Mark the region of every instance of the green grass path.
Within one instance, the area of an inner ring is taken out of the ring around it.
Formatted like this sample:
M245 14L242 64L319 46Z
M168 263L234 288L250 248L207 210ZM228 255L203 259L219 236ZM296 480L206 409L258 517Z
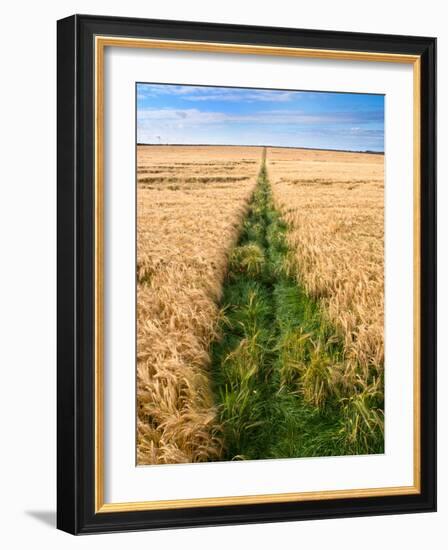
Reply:
M297 282L285 237L287 227L274 207L266 169L264 152L257 185L239 241L230 258L228 275L225 282L222 303L224 313L221 325L222 338L212 345L212 378L220 420L223 425L225 448L222 460L279 458L338 455L371 452L383 452L382 435L374 431L360 432L358 428L353 433L351 410L338 396L332 395L331 368L342 361L342 349L331 328L324 322L318 304L309 298Z

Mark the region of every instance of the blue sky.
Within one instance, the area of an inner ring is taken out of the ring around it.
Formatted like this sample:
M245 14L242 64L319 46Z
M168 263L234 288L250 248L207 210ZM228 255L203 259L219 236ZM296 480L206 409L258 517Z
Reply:
M233 88L150 84L138 83L137 88L137 142L143 143L270 145L317 148L384 151L384 96L380 95Z

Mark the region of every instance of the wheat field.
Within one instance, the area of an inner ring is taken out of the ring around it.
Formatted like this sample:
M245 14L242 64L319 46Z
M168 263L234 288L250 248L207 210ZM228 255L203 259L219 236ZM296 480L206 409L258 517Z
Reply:
M137 146L137 441L137 461L138 465L207 461L219 458L223 442L211 388L209 346L216 337L220 311L218 306L230 254L238 237L256 181L261 161L261 149L252 147Z
M340 383L351 391L355 383L365 387L381 386L384 358L384 155L378 154L271 148L267 156L267 167L275 204L288 226L287 240L295 263L298 279L312 298L319 300L329 323L335 327L338 336L343 340L345 355L344 362L340 369Z
M381 452L383 443L384 281L384 155L279 148L207 146L137 146L137 461L139 465L271 457L316 456Z

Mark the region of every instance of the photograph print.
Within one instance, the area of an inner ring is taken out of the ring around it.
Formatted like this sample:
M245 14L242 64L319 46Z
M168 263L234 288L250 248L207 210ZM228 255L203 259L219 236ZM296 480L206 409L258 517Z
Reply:
M137 236L136 280L137 372L136 465L145 465L378 454L384 453L384 95L368 94L136 83Z

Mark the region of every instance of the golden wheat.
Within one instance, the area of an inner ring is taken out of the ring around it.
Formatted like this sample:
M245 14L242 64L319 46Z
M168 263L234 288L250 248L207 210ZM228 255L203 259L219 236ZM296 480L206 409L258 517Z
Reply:
M208 370L210 362L208 351L211 341L216 337L219 314L218 304L230 253L235 243L255 185L261 157L261 149L239 147L139 146L137 150L137 391L137 464L195 462L219 458L221 451L222 441L211 390Z
M359 379L361 369L363 385L376 376L382 377L384 353L384 157L380 154L370 154L272 148L267 153L267 166L275 203L289 227L287 238L295 260L298 276L311 296L321 301L324 311L344 342L345 362L341 382L351 386L355 377Z

